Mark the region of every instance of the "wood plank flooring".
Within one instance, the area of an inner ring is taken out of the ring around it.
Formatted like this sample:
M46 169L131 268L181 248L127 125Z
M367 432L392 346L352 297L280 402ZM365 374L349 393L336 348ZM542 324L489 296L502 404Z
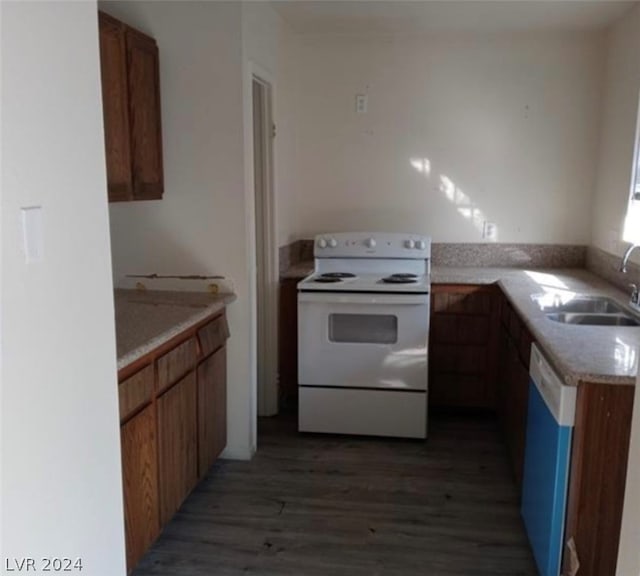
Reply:
M254 574L258 575L335 576L454 576L535 576L536 572L519 513L516 491L496 422L488 418L449 416L432 419L427 442L296 434L295 421L278 418L260 422L259 449L252 462L219 461L185 503L135 571L135 576L169 575L196 576Z

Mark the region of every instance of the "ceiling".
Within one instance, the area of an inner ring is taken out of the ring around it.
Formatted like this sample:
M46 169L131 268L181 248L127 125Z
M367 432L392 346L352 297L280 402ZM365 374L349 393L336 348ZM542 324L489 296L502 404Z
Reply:
M273 0L272 5L296 32L303 34L383 34L459 32L538 31L587 31L604 29L620 18L638 2L606 0L429 0L417 1L395 0Z

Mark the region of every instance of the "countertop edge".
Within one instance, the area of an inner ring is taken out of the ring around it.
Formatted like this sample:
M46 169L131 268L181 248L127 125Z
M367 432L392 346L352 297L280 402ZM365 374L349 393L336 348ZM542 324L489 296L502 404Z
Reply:
M173 326L169 329L136 348L119 357L117 361L117 369L119 372L135 362L150 352L164 344L176 336L223 309L236 300L238 296L231 294L220 294L221 299L208 305L192 315L188 319Z

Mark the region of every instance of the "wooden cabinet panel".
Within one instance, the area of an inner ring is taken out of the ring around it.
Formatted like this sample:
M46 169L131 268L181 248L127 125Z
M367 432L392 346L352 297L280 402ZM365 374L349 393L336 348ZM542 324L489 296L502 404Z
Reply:
M298 342L297 287L298 279L283 279L280 284L279 303L279 327L278 334L279 344L278 348L279 384L280 403L282 408L295 402L298 392Z
M503 294L501 294L498 353L497 358L498 364L497 371L498 413L505 437L512 470L519 489L521 488L523 475L529 391L529 359L533 338L516 311Z
M226 417L226 348L223 347L203 361L198 368L198 468L200 477L204 476L226 445L227 422Z
M159 507L157 465L156 424L154 407L150 405L121 427L121 444L126 542L127 566L130 571L159 534Z
M191 372L182 380L158 398L157 404L158 418L159 461L160 479L160 517L163 524L167 522L178 509L197 481L197 385L195 372Z
M101 12L99 16L100 39L101 75L107 177L109 201L131 200L133 191L133 183L131 166L130 134L125 39L125 26L117 20Z
M433 316L431 327L431 334L437 343L476 344L486 345L490 337L490 316L461 316L445 314L438 314Z
M158 48L155 40L131 28L126 29L126 39L128 62L129 109L130 113L133 184L133 195L135 199L160 199L163 193L162 131L161 126L159 68Z
M486 315L490 314L492 305L491 298L491 288L484 286L460 285L462 286L444 285L438 286L434 284L433 289L432 308L434 313L447 312L455 314L473 314Z
M580 383L578 394L571 463L565 541L574 540L580 567L578 574L582 576L599 576L616 573L616 568L625 488L634 396L634 386L607 385ZM567 560L567 550L565 545L565 563Z
M432 408L495 408L495 382L497 330L497 294L492 286L453 285L432 285L430 338L429 343L429 403Z
M453 407L468 408L483 407L486 403L488 383L484 375L472 374L455 374L435 373L432 378L436 380L430 383L429 401L430 405Z
M158 385L160 392L183 377L186 373L194 368L197 360L197 348L195 338L189 338L161 357L157 360L158 380Z
M506 438L515 479L519 490L522 486L526 432L527 413L528 407L529 379L528 369L521 363L518 352L511 341L509 344L507 361L509 365L508 374L509 378L506 394Z
M520 331L520 337L518 345L518 348L521 361L528 371L530 364L531 346L533 342L533 338L527 327L523 324L521 324Z
M150 364L141 370L119 384L119 405L120 419L124 420L132 413L146 403L151 401L153 391L154 379L154 372L153 365Z
M431 356L430 360L432 364L433 373L464 374L476 374L485 375L487 371L488 358L486 346L458 345L440 345L434 344L431 348Z
M222 315L198 330L198 338L202 355L207 356L225 344L226 340L229 336L228 324L225 315Z
M109 201L148 200L162 198L164 187L158 50L155 40L103 12L99 12L101 69L106 158Z

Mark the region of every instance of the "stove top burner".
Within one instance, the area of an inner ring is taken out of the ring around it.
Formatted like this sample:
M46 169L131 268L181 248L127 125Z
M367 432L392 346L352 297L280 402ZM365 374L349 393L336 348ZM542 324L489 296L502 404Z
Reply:
M412 284L416 282L416 276L412 275L406 275L408 276L400 275L392 275L382 279L382 282L386 284Z
M319 276L321 277L314 278L313 281L317 283L338 283L342 281L341 278Z
M352 273L342 272L331 272L327 273L323 273L320 277L322 278L331 279L356 278L356 275Z
M410 279L417 279L417 275L412 273L397 273L389 275L391 278Z

